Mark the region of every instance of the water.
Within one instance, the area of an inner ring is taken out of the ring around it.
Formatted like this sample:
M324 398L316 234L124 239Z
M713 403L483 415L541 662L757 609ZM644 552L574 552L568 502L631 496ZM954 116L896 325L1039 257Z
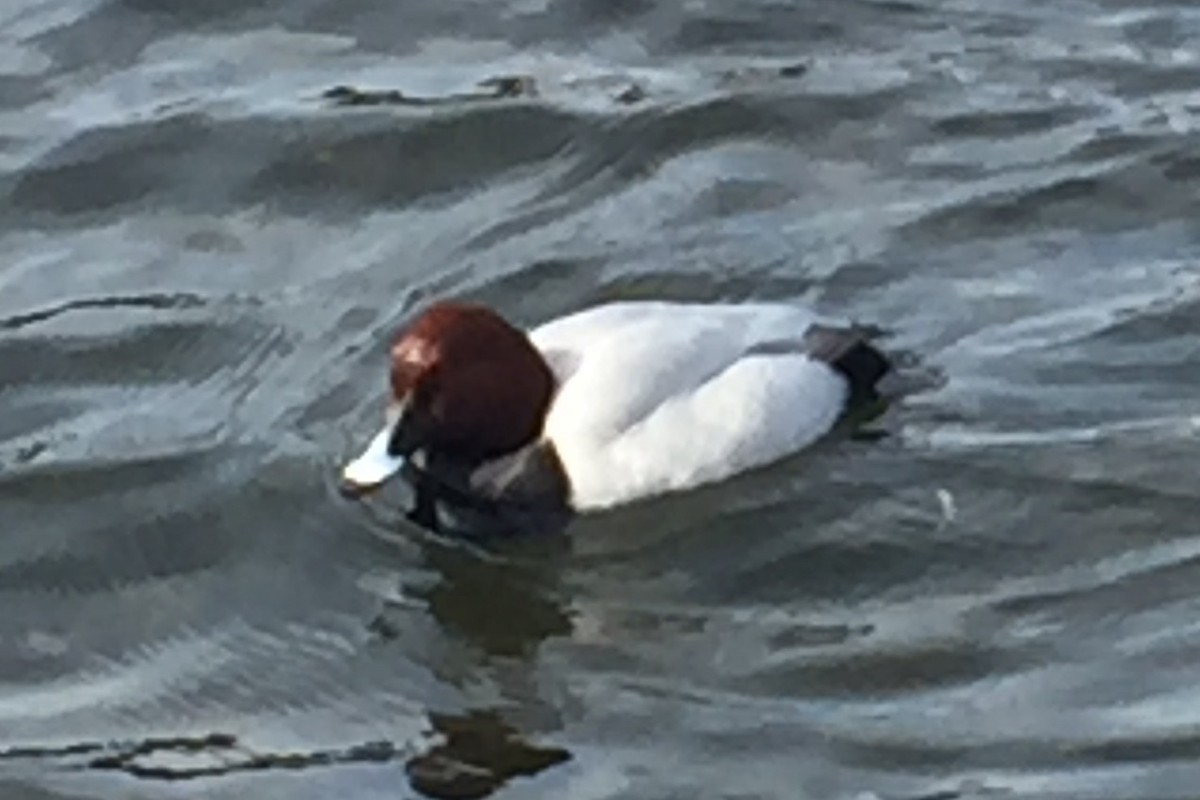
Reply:
M1193 798L1200 778L1197 510L1200 271L1200 11L1187 2L658 2L393 3L377 0L11 0L0 14L0 606L0 784L6 797L51 798L484 796L534 798ZM917 354L944 382L888 410L875 437L839 436L792 460L723 485L576 522L568 541L526 541L483 551L422 536L398 520L402 490L366 507L336 497L336 465L378 425L386 334L423 299L450 294L484 300L526 325L610 298L787 299L888 328L891 347ZM521 96L439 102L500 76L526 76ZM344 106L322 95L337 85L431 101Z

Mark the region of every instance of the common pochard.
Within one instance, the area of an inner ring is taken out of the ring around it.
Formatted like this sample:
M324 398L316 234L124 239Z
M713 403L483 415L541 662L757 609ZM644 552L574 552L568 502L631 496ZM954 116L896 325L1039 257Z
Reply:
M862 328L821 323L809 310L785 304L692 304L661 302L620 302L590 308L543 324L526 333L483 305L445 301L430 305L402 328L391 349L390 398L383 429L343 471L343 491L358 496L402 472L416 488L416 519L436 526L435 501L495 503L586 512L717 481L793 454L827 433L851 403L871 399L889 364Z

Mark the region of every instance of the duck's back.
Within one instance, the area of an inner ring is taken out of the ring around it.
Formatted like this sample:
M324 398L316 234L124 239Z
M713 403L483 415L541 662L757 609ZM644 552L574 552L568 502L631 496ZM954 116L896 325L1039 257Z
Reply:
M773 461L806 446L829 430L842 411L848 394L848 382L833 367L811 354L811 341L805 336L818 320L806 309L781 304L705 305L657 303L618 303L588 310L548 323L531 332L531 339L548 360L561 385L545 424L544 435L553 443L571 481L573 505L580 510L603 507L716 480Z

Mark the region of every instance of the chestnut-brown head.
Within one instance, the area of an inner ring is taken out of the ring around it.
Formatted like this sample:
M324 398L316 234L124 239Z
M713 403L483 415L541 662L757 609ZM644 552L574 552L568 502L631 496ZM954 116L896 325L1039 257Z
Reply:
M524 333L484 306L457 302L439 302L421 313L400 331L391 350L391 397L386 426L361 456L345 468L345 480L366 489L383 482L400 468L405 458L417 452L466 464L476 464L514 451L538 438L554 391L554 377L544 359Z

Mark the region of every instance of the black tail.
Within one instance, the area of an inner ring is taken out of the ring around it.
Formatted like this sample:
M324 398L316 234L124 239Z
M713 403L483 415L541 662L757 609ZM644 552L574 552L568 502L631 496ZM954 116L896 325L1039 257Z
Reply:
M871 343L870 339L878 331L862 327L835 327L814 325L804 334L811 356L827 363L846 378L850 388L848 407L855 407L879 400L878 381L893 368L887 357Z

